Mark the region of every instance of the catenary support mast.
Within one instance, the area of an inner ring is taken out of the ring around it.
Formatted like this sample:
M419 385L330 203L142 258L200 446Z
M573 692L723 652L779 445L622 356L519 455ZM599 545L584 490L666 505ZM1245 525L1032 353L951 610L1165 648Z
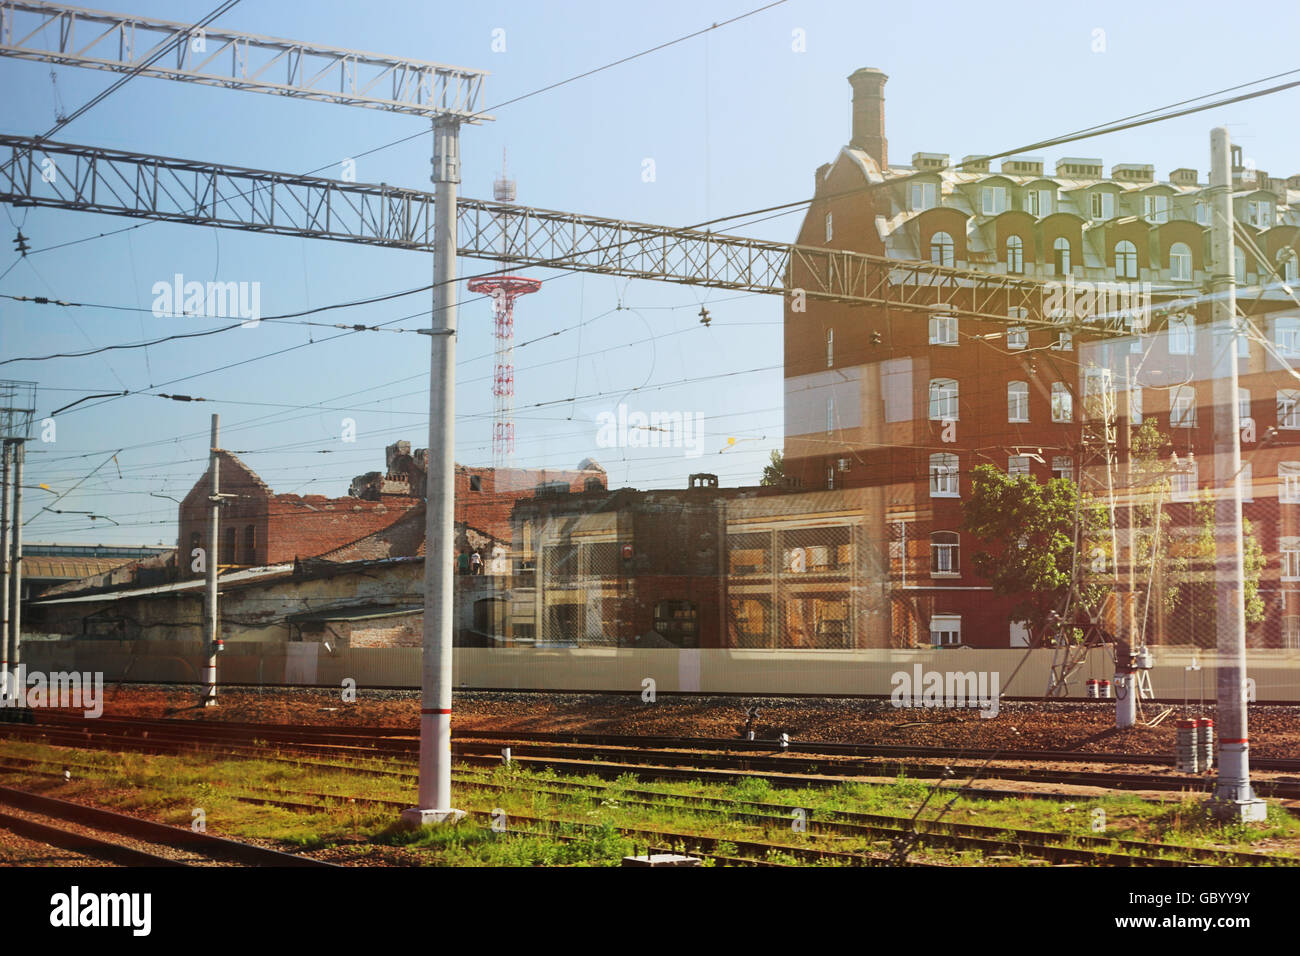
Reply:
M1232 191L1229 132L1226 127L1216 127L1211 134L1212 271L1211 278L1212 328L1226 333L1216 351L1213 377L1215 466L1214 494L1217 662L1217 714L1220 743L1219 772L1211 803L1217 815L1240 822L1264 820L1267 806L1255 797L1250 783L1245 688L1245 625L1242 511L1239 477L1241 471L1237 336L1243 334L1236 313Z

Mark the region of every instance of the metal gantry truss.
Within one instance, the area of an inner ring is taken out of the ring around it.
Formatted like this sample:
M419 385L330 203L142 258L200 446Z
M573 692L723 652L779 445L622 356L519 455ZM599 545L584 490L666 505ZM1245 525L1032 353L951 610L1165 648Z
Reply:
M412 59L400 58L209 27L192 33L188 24L46 3L4 2L0 4L0 55L50 63L191 82L224 88L267 93L431 118L453 116L466 123L489 118L479 115L485 72Z
M544 267L758 293L785 295L928 313L940 312L1007 323L1009 308L1025 309L1030 316L1043 316L1044 282L848 251L527 207L508 203L462 198L457 201L458 255L509 264ZM364 184L4 135L0 137L0 202L82 211L365 244L418 251L433 251L434 193L382 184ZM1105 335L1125 335L1123 322L1060 324L1031 319L1014 319L1019 325L1041 325Z

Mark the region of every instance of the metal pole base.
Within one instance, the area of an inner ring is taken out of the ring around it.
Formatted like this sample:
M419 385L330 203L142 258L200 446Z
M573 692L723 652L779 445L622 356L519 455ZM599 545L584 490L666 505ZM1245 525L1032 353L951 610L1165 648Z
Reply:
M1212 816L1217 820L1226 822L1249 823L1265 822L1267 815L1267 805L1264 800L1254 799L1236 800L1213 797L1208 803Z
M439 810L431 809L409 808L401 811L400 820L403 825L412 829L424 826L455 824L466 816L466 811L455 809Z

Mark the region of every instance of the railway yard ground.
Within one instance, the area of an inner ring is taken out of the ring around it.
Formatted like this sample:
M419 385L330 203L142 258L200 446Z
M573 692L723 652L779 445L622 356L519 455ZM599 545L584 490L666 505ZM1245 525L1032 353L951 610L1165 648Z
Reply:
M1255 782L1270 802L1268 820L1249 827L1212 821L1204 807L1211 776L1176 773L1172 765L1176 709L1157 725L1117 733L1106 702L1003 702L998 716L983 720L975 711L895 708L877 699L662 697L650 704L636 695L464 691L453 702L454 803L469 814L458 826L410 831L396 825L399 811L415 802L418 691L358 691L353 703L326 689L222 688L219 706L200 709L193 686L121 685L107 689L101 718L54 710L27 711L30 722L0 722L0 865L136 865L152 854L172 865L315 865L374 866L612 865L645 852L690 854L709 866L1079 866L1297 865L1300 857L1300 707L1251 705ZM754 741L742 740L746 707L757 704ZM1146 706L1147 721L1167 707Z

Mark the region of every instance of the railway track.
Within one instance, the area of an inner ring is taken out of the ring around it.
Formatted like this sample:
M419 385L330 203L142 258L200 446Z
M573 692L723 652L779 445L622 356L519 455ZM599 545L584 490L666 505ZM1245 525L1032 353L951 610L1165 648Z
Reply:
M836 811L819 819L806 819L806 831L831 842L849 840L893 850L905 843L954 852L975 852L985 859L1011 858L1036 860L1055 865L1151 866L1210 865L1297 865L1300 859L1245 851L1226 851L1144 841L953 822L916 821L892 815ZM789 829L795 807L777 803L675 794L624 786L605 787L576 781L512 782L505 784L462 772L455 778L458 788L497 795L521 791L583 799L594 806L615 798L620 804L651 809L678 805L692 813L728 823L762 826L765 831ZM667 842L667 849L688 850L724 865L767 865L772 854L784 854L801 861L851 865L879 865L890 860L889 853L846 853L829 848L756 841L727 841L748 855L727 855L718 851L719 840L693 834L635 827L616 827L621 834L650 846ZM329 811L330 802L379 805L400 812L406 802L309 791L278 791L277 796L241 795L243 801L302 811ZM573 839L556 827L587 827L580 821L529 816L511 812L511 821L532 824L532 830L512 829L515 833ZM8 757L5 763L13 768L42 765L42 761ZM387 775L414 783L415 774L392 772ZM326 764L330 769L353 770L346 764ZM283 800L284 796L306 798L312 802ZM58 772L34 770L52 777Z
M711 741L694 738L648 738L655 743L691 743L691 747L650 747L643 738L599 737L619 741L619 745L581 742L583 735L547 735L545 744L530 734L479 734L453 741L453 754L470 763L499 762L502 743L510 743L513 758L534 766L606 776L633 773L668 779L696 778L723 781L761 774L782 786L827 786L862 778L893 779L900 776L931 780L974 777L1051 786L1079 786L1128 791L1205 792L1213 785L1210 777L1163 772L1136 772L1015 766L1015 757L998 756L1014 766L946 762L929 748L904 748L922 756L871 757L855 755L773 752L771 743L742 741ZM68 746L119 747L147 752L176 754L195 749L211 749L242 756L257 756L275 748L290 752L343 757L412 757L417 752L418 741L395 730L380 734L325 729L160 719L101 718L93 721L61 715L30 725L0 725L0 733ZM1300 801L1300 781L1258 779L1255 788L1262 796ZM985 786L978 794L1026 796L1025 792ZM1060 798L1077 799L1078 793L1059 793ZM1035 792L1027 795L1051 797L1055 794Z
M1174 766L1173 754L1137 754L1073 750L1010 749L995 751L990 749L812 741L791 741L782 749L776 740L753 740L683 736L664 736L542 732L466 730L455 734L458 741L498 741L502 743L562 744L667 750L710 750L763 754L780 753L841 757L860 757L997 759L1001 761L1097 763L1101 764ZM173 731L189 726L208 728L207 732L251 735L266 741L288 744L303 742L365 747L395 753L408 752L418 741L414 730L356 725L312 726L221 721L204 722L170 718L99 718L95 723ZM1300 758L1252 757L1252 770L1300 773ZM46 711L37 724L82 727L88 722L82 718Z
M0 810L0 826L31 839L129 866L192 866L201 862L248 866L305 867L334 866L329 863L192 830L159 823L130 815L8 787L0 787L0 805L44 818L40 820ZM124 844L110 837L124 838L183 852L184 859ZM82 828L89 828L98 832L89 834Z

